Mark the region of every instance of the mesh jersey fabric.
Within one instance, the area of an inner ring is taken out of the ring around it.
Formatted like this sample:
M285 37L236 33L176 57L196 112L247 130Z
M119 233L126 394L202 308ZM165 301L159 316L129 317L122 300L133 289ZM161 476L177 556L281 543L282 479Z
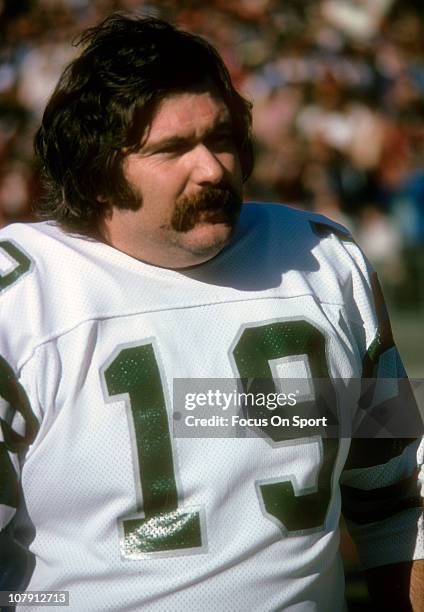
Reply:
M319 436L273 441L263 436L239 439L172 437L174 379L235 379L253 356L267 363L268 351L275 349L274 366L289 374L324 366L331 379L360 380L366 355L379 333L379 322L371 286L372 270L344 229L323 218L283 206L244 204L235 240L213 260L187 271L162 269L136 260L106 244L64 232L52 222L10 226L0 232L0 337L2 408L1 468L5 483L0 500L0 527L9 565L1 588L22 584L29 590L70 590L70 610L268 610L321 611L344 609L344 578L338 551L341 496L339 480L346 491L345 504L351 511L349 522L366 567L424 556L420 507L408 504L380 520L357 519L358 497L408 479L410 487L401 493L407 501L415 496L418 443L411 441L388 456L371 440L371 459L364 465L349 459L349 439L323 440ZM402 366L392 345L378 356L386 376L399 377ZM337 388L338 419L352 421L351 401ZM274 509L264 493L280 491L282 503ZM251 331L264 343L245 348L243 342ZM292 346L289 356L277 354L283 340ZM31 560L23 561L19 543L27 543Z

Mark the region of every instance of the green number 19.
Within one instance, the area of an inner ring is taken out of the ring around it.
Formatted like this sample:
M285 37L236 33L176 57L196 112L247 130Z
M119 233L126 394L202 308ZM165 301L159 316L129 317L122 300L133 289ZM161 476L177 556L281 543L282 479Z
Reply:
M111 359L103 370L108 399L116 398L125 400L129 414L129 422L135 438L135 455L143 500L143 513L121 519L122 539L122 554L124 558L136 559L151 553L174 554L202 548L201 510L179 508L171 441L162 380L152 342L140 345L123 347ZM325 354L325 339L321 331L306 321L278 321L244 329L235 343L232 354L240 377L248 379L263 378L272 380L270 361L299 355L307 356L312 377L330 379ZM262 506L267 517L278 522L288 536L306 529L319 529L323 527L331 496L332 472L337 453L337 440L321 440L320 445L321 461L315 489L297 495L290 480L282 480L277 483L259 483ZM300 401L295 408L298 413L303 414Z

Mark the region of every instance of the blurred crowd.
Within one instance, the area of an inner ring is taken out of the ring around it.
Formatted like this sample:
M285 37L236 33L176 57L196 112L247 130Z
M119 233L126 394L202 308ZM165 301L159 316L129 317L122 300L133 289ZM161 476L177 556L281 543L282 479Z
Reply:
M240 90L254 103L254 128L256 143L256 169L246 188L247 198L280 202L317 211L349 226L379 272L393 305L406 310L424 305L424 5L422 0L219 0L200 1L122 0L0 0L0 226L16 220L32 220L31 204L41 193L39 173L33 159L32 140L47 100L63 68L79 50L71 44L78 32L116 10L135 10L143 14L166 18L205 36L220 50Z

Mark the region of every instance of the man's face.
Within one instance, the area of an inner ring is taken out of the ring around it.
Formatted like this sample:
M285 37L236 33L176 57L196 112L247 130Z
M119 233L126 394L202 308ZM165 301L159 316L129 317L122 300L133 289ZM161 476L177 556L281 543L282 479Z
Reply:
M128 155L124 162L124 175L132 189L140 197L141 207L136 212L114 208L110 217L105 223L107 240L117 248L135 257L156 265L175 268L199 264L216 255L231 239L241 208L242 177L239 159L233 140L230 114L224 102L213 89L171 94L160 103L144 136L141 149L136 153Z

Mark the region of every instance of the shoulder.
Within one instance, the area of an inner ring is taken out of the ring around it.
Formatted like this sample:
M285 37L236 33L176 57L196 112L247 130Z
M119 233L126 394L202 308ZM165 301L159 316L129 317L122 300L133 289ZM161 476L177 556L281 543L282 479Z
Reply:
M74 239L63 232L55 225L43 222L44 223L14 224L3 228L0 232L0 293L3 304L9 300L15 300L22 294L28 295L28 291L33 291L37 284L42 286L45 291L59 273L63 277L69 264L69 258L73 248Z
M276 203L267 203L247 202L243 207L243 217L249 222L254 224L259 223L274 228L278 232L302 234L306 237L310 237L317 236L322 239L333 235L344 241L353 241L352 235L348 229L342 225L322 215L313 212L292 207L287 205Z
M78 304L79 287L85 271L81 268L78 241L67 235L56 226L49 223L35 223L33 224L16 224L5 227L0 232L0 311L1 315L0 336L0 354L10 361L17 371L32 356L35 347L52 334L61 325L71 323L71 309ZM72 277L72 295L67 287L68 281Z
M41 223L12 224L0 230L0 273L2 280L0 290L4 291L6 284L14 287L13 277L6 276L10 268L19 266L19 271L23 271L24 261L28 268L34 271L43 266L48 266L50 262L54 263L74 238L67 236L58 226L49 222L39 222ZM8 268L6 259L10 260ZM30 261L29 265L26 260Z
M0 311L1 315L0 336L0 355L7 360L17 371L31 353L33 344L39 336L40 322L40 288L37 279L40 262L39 253L45 243L41 224L17 224L8 226L0 231Z
M337 274L349 274L352 264L362 266L363 262L362 252L356 244L349 229L338 223L322 215L281 204L269 203L247 203L243 206L242 221L242 226L245 231L256 235L256 242L260 242L270 249L294 270L298 268L310 273L320 267L321 262L325 263L325 271L332 267Z
M243 208L242 225L246 234L251 236L250 242L255 253L255 261L266 262L281 274L285 286L293 287L302 285L302 290L311 292L320 303L328 302L344 306L350 317L362 323L364 317L368 320L373 319L374 302L372 292L372 282L374 271L347 228L342 225L319 214L278 204L247 203Z

